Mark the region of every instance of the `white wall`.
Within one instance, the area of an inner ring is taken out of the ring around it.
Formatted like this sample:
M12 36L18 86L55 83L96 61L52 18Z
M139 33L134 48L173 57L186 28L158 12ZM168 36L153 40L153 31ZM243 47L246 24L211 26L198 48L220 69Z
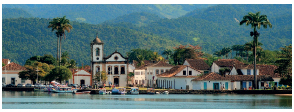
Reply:
M207 84L207 90L213 90L213 84L215 83L219 83L219 90L221 90L223 85L225 91L225 83L228 82L228 90L231 90L231 86L232 86L229 80L225 81L219 81L221 80L218 81L193 81L193 89L196 90L204 90L204 82L208 83Z
M11 78L15 78L15 85L22 83L21 82L21 78L17 77L19 76L18 73L19 72L21 71L7 71L6 74L3 70L2 74L3 72L2 77L2 78L6 78L5 79L4 83L7 84L11 84ZM21 84L27 84L27 83L31 84L32 83L31 80L25 80L25 82Z
M92 54L93 58L93 62L102 61L103 59L103 48L102 44L100 45L93 45L93 47L92 51L93 49ZM96 56L96 48L99 48L100 50L100 55L98 56ZM97 60L97 57L99 57L99 60Z
M185 67L185 68L175 75L176 76L197 76L201 74L201 73L195 70L190 67ZM186 75L183 75L183 71L186 71ZM189 71L192 71L192 75L189 75Z
M247 69L241 69L241 70L243 74L243 75L247 75ZM254 71L253 73L254 69L250 69L250 75L253 75ZM259 69L257 69L257 75L259 75Z
M136 84L135 80L136 81L137 80L137 84L139 84L141 85L143 83L142 80L144 80L144 85L144 86L148 85L146 84L147 82L145 80L145 75L146 71L143 69L139 70L134 70L134 82L131 82L135 84ZM140 82L141 79L141 83ZM137 73L139 74L136 74Z
M111 55L112 56L105 61L125 61L127 60L122 57L121 56L119 53L115 53ZM117 56L119 58L116 60L113 58L115 57Z
M173 67L147 67L145 74L146 77L145 82L147 83L148 80L149 82L149 86L153 86L151 85L153 84L156 84L157 76L156 77L157 73L156 75L156 69L160 70L159 71L159 74L161 74L161 70L163 70L163 72L162 73L166 71L167 70L169 70ZM152 83L153 75L155 77L153 82ZM151 81L152 84L151 84L150 83L150 79ZM150 72L149 74L147 73Z
M219 71L220 67L213 62L212 66L211 67L211 72L218 73L219 73Z
M237 71L236 71L235 67L233 67L229 75L238 75Z

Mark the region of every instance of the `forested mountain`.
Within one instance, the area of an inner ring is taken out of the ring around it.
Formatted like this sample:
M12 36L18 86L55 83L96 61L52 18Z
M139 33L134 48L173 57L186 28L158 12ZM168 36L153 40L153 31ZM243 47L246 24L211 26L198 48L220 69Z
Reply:
M91 58L90 51L91 53L90 42L96 38L96 34L98 31L98 36L104 43L104 51L105 57L116 50L126 56L126 53L135 48L150 49L154 51L162 51L167 48L171 48L179 43L175 41L162 38L160 36L147 34L137 31L121 27L115 27L104 25L95 25L84 23L72 22L71 24L73 28L70 33L66 33L66 39L62 41L62 52L67 51L71 57L71 59L77 60L78 64L79 63L89 64ZM54 32L50 32L52 31L48 27L50 19L28 18L18 18L16 19L3 19L2 36L2 57L11 59L13 62L17 62L23 65L26 59L35 55L39 55L50 54L56 57L57 38Z
M158 15L159 16L165 18L174 18L179 17L195 9L206 8L204 7L212 6L212 4L190 4L192 5L186 4L3 4L2 7L5 8L20 8L29 13L33 15L33 17L46 18L53 18L62 16L66 15L70 20L75 21L97 24L103 22L107 20L115 19L117 17L121 16L135 12L147 12Z
M241 21L243 16L248 14L248 12L255 12L260 11L262 15L267 15L274 28L258 29L260 35L258 41L262 43L263 50L276 50L292 43L292 5L274 5L270 4L264 5L214 5L207 8L197 9L181 17L169 19L154 15L157 13L140 11L140 9L136 9L137 12L124 12L132 7L124 8L120 5L115 6L123 9L121 10L126 14L114 14L116 10L109 10L103 12L101 7L105 7L109 5L99 5L101 9L100 13L108 13L110 14L100 18L95 15L90 15L84 14L92 18L95 23L97 19L101 22L108 20L103 18L110 20L102 24L96 25L84 23L72 22L78 19L70 19L73 28L71 32L66 34L66 39L62 44L62 51L68 51L72 59L75 59L79 63L89 64L90 60L90 43L96 36L97 31L99 37L105 44L104 52L108 55L116 50L124 54L134 48L144 48L156 51L161 54L164 49L170 49L179 44L187 45L185 44L200 45L203 51L212 54L216 51L218 51L224 47L230 47L237 44L242 44L254 40L250 36L251 27L244 25L240 26L238 21ZM28 18L19 18L15 19L3 19L2 38L2 48L3 58L8 58L15 62L23 64L26 59L35 55L51 54L56 58L56 46L57 42L55 34L48 27L50 19ZM185 10L192 10L192 7L181 7ZM29 8L41 8L36 6L29 6ZM61 15L53 17L63 17L62 13L57 13ZM143 5L134 5L134 7L145 6ZM71 5L69 6L77 8L79 6ZM162 11L164 5L160 5ZM91 5L85 8L87 9L92 6ZM154 7L158 5L149 5ZM80 13L78 10L76 14ZM89 9L89 12L93 11Z
M26 18L33 17L31 14L26 11L22 10L23 9L13 8L3 8L2 11L2 19L13 18L20 18L18 17Z

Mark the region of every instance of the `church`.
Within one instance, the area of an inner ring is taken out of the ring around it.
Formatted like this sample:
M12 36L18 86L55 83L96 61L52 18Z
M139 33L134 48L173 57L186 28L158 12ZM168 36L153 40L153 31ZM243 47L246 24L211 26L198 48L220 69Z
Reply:
M106 87L107 85L108 87L110 83L116 85L114 86L126 87L127 85L128 64L128 58L125 57L120 53L116 51L109 55L110 56L104 57L103 47L104 49L104 44L96 35L96 38L90 43L91 49L91 65L92 79L94 79L95 74L97 74L101 71L105 71L107 75ZM92 84L96 83L95 80L92 80Z

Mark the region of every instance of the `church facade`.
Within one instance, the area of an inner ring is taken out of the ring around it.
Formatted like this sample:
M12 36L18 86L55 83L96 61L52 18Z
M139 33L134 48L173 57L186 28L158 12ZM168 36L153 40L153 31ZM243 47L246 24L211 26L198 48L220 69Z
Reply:
M106 57L104 57L104 51L103 53L104 43L97 37L91 42L90 47L91 45L91 64L92 80L93 78L92 84L93 86L95 82L96 84L95 75L99 75L100 71L105 71L107 76L106 85L107 86L109 86L111 84L116 85L114 86L126 87L127 85L128 64L128 58L125 57L120 53L116 51Z

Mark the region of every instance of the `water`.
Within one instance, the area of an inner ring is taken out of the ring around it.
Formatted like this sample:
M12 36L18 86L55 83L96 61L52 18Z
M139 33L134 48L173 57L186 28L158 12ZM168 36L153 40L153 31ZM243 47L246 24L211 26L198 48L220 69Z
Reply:
M113 95L83 94L77 95L69 93L58 93L36 92L28 92L6 91L2 91L2 108L5 109L292 109L292 96L261 95L248 95L226 94L220 94L216 95L208 94L186 94L178 95L180 94L158 95Z

